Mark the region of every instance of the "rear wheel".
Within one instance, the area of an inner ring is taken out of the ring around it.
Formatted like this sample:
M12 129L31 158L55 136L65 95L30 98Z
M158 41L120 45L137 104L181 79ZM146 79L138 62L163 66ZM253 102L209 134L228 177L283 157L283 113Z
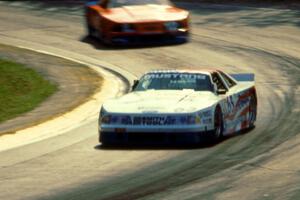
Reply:
M254 126L254 124L256 120L257 112L257 106L256 99L253 94L250 98L249 109L249 128L255 127Z
M215 142L219 140L223 137L223 119L222 112L219 106L218 106L215 111L214 118L214 124L213 139Z

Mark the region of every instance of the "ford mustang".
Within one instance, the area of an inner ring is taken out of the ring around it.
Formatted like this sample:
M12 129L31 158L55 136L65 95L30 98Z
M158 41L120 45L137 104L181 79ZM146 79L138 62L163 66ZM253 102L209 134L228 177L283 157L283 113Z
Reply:
M244 129L253 127L256 120L257 108L257 100L256 91L254 83L254 74L228 74L219 70L156 70L144 74L140 79L135 81L132 87L132 91L121 97L109 100L102 105L99 116L99 140L102 144L151 143L197 143L208 140L215 142L224 136L236 133Z
M189 17L189 12L185 10L172 6L168 0L101 0L97 1L89 1L86 5L86 22L89 36L95 37L107 44L132 44L147 43L176 42L180 42L179 43L187 41L189 29L188 21Z

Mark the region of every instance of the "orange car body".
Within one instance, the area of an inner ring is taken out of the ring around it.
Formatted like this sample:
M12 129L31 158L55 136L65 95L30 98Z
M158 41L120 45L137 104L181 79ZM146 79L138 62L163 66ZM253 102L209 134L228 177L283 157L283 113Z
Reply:
M86 4L86 19L89 35L98 38L105 43L124 44L134 43L153 42L167 41L184 42L187 40L189 31L189 12L171 5L161 4L152 4L147 1L141 4L142 0L101 0L99 1L92 1ZM110 5L110 3L119 1L124 2L128 1L131 3L138 2L138 5L131 4L129 5ZM150 1L160 1L158 0L150 0Z

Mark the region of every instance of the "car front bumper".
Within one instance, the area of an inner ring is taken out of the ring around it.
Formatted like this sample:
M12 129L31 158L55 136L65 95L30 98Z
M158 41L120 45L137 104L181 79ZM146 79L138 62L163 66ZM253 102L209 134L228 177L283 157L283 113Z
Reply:
M110 129L104 130L99 129L99 142L103 144L113 145L124 144L137 144L141 145L146 144L198 144L198 143L211 141L213 138L213 130L211 129L208 130L207 128L198 130L192 129L179 129L173 130L169 129L161 130L162 129L156 130L143 130L128 131L122 128L118 128L114 129Z
M176 43L174 44L184 43L188 41L189 34L187 30L183 32L172 32L152 33L129 33L131 34L125 33L112 33L108 43L118 45L128 45L133 44L131 45L152 44L167 44Z

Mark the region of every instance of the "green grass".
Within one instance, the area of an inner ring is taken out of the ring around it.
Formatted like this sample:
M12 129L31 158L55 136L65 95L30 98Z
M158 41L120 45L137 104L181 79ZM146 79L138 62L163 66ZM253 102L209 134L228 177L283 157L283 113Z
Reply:
M32 110L48 97L52 94L57 90L57 85L53 84L46 80L36 72L29 68L24 65L5 60L0 59L0 123L4 121L15 117L21 114Z

